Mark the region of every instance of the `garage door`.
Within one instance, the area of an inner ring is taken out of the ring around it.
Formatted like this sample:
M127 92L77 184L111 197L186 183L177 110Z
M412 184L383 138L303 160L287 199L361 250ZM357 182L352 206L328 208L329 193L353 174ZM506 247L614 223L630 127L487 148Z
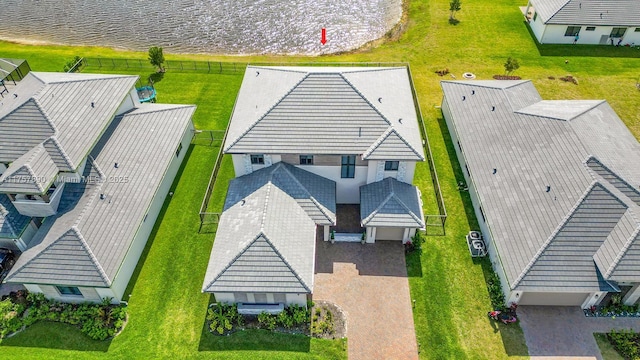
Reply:
M581 306L590 294L586 293L551 293L529 292L523 292L522 298L519 302L519 305L535 305L558 306Z
M385 227L377 227L376 230L376 240L402 240L404 233L405 228Z

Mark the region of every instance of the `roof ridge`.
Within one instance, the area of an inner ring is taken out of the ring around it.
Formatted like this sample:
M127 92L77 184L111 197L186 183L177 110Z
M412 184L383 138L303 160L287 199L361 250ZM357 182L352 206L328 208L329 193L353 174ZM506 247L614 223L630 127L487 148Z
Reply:
M241 135L236 138L230 145L223 149L225 152L228 151L244 137L250 131L259 123L277 106L290 94L306 79L309 77L310 73L308 73L299 81L277 101L260 117L244 131L243 131Z
M572 1L570 0L566 0L566 2L555 11L547 20L547 22L553 18L556 15L565 7Z
M607 102L606 100L592 100L595 101L599 101L598 103L587 109L579 113L568 120L568 122L570 122L575 119L596 108ZM588 100L582 100L583 101L590 101ZM580 101L580 100L576 100L576 101Z
M88 254L91 260L95 266L104 282L106 285L110 286L111 282L92 250L87 243L79 228L75 225L71 226L71 230L75 232L83 247Z
M234 264L237 259L247 251L249 247L257 241L257 239L264 235L263 231L261 230L254 238L253 240L249 241L247 245L242 249L238 253L235 257L231 259L228 263L214 278L214 279L209 282L204 288L207 289L212 286L214 282L216 282L229 267Z
M393 125L390 125L388 130L380 136L385 137L380 140L376 140L376 142L370 146L370 148L361 156L365 159L373 154L377 149L392 133L396 135L407 147L417 155L419 159L424 160L425 158L410 145L406 140L396 129Z
M337 75L341 77L367 104L377 113L381 116L384 121L388 123L388 125L392 125L390 120L385 117L365 96L341 73L337 73Z
M583 163L586 167L589 173L594 172L595 174L595 171L591 169L588 165L588 161L595 161L618 180L624 184L631 190L640 196L640 190L637 189L616 173L607 166L594 155L589 155ZM613 186L609 181L603 178L605 181ZM632 202L634 201L630 199ZM640 206L640 204L637 205Z
M379 206L374 209L366 218L361 221L362 225L366 225L378 212L383 206L387 204L390 199L394 196L393 191L391 191L387 196L379 205Z
M289 269L300 282L307 291L311 292L311 290L307 284L306 283L293 268L289 263L285 257L281 254L276 245L271 242L266 234L262 234L265 240L272 248L275 252L281 259Z
M561 231L569 220L570 220L577 209L583 202L588 196L598 183L595 179L587 188L580 198L576 202L574 205L560 222L556 228L538 250L533 257L521 272L514 282L510 289L515 289L522 280L544 252L552 242L560 231Z
M640 227L636 227L635 231L631 235L627 240L622 248L618 253L612 264L609 267L604 275L605 279L609 277L615 270L624 256L625 256L627 252L631 246L633 244L640 234ZM630 212L630 209L626 210Z
M144 110L152 106L136 107L133 112L128 112L119 116L126 117L141 116L154 113L158 113L162 112L171 111L188 108L196 108L196 105L190 104L156 104L159 105L170 105L173 107L166 107L145 111L138 113L134 111L137 110ZM157 105L155 104L149 104L152 105Z
M129 75L107 74L90 74L93 75L100 75L100 77L85 79L56 80L49 82L45 82L44 85L57 84L76 83L80 82L99 81L119 79L128 78L134 78L138 79L140 77L137 75Z
M40 102L38 99L32 96L31 98L42 115L46 121L51 127L54 133L54 134L58 134L59 132L54 122L53 121L45 111Z
M49 154L50 155L51 155L48 150L44 144L49 143L53 144L53 145L59 152L64 161L70 169L75 169L75 165L72 162L68 155L61 146L61 145L58 140L56 135L52 135L42 143L45 148Z

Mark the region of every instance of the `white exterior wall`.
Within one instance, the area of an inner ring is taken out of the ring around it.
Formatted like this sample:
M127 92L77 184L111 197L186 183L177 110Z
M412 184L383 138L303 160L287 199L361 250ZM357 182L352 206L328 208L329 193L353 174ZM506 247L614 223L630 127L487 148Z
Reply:
M301 306L306 306L307 294L285 294L285 306L288 306L294 304ZM215 292L214 295L216 302L221 303L233 303L237 302L235 298L234 293L227 293ZM242 301L245 303L256 303L254 293L245 293L247 298L246 302ZM267 303L275 303L274 297L274 293L261 293L267 296L266 297Z
M166 170L165 175L158 189L148 210L146 218L139 228L122 264L113 280L111 287L113 294L114 300L120 301L123 300L128 301L128 299L121 299L124 293L142 253L172 184L188 150L194 130L193 124L190 122L182 137L182 150L178 157L173 157L172 161Z
M408 184L412 184L415 172L416 165L416 161L400 161L405 164L405 171L404 178L398 179L398 175L399 171L384 171L384 160L368 160L367 179L367 184L382 180L378 176L378 166L382 166L382 179L389 177L392 177ZM380 162L383 165L379 165Z
M510 288L500 257L495 244L492 240L492 235L489 228L483 219L483 216L480 210L481 205L474 185L465 167L466 162L464 156L464 151L458 144L457 132L451 120L451 114L445 97L442 104L442 111L449 131L464 178L467 185L472 202L475 214L491 260L493 269L500 279L506 302L515 297Z
M214 296L217 303L233 303L235 302L234 295L233 293L214 293Z
M62 296L58 291L55 286L51 285L24 284L25 288L30 292L35 293L43 293L47 298L63 302L70 303L95 302L97 303L102 301L102 298L96 288L86 287L78 287L83 296Z
M20 194L16 195L16 200L12 202L20 214L31 217L45 217L55 215L57 212L58 206L63 192L64 184L60 184L54 191L50 198L49 202L46 202L36 195L36 200L28 200L21 195Z
M544 34L541 40L539 37L539 42L545 44L573 44L574 38L573 36L565 36L568 25L543 25L544 29ZM591 31L586 31L586 25L581 27L577 44L601 44L602 35L607 37L606 45L611 45L609 37L613 28L616 27L626 27L624 26L595 26L595 30ZM640 44L640 32L635 32L635 27L628 27L622 39L621 45L632 44L630 43ZM619 38L614 38L614 44L618 43ZM532 31L534 28L532 24Z
M294 304L295 304L299 306L305 306L306 308L307 298L307 294L286 294L286 304L284 305L288 306Z
M139 99L136 88L134 86L129 93L125 98L116 112L116 116L124 113L128 111L129 111L135 107L140 104Z
M529 26L539 42L542 43L543 33L544 35L545 29L545 25L543 24L540 16L537 16L536 20L534 22L533 18L535 13L532 13L531 18L529 22ZM531 11L533 11L533 8L530 8Z

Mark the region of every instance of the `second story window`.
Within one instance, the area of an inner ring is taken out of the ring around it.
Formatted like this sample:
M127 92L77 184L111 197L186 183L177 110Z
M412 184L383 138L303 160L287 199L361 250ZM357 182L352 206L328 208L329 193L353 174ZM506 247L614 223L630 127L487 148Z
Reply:
M399 161L385 161L385 171L397 171L399 166Z
M262 155L251 155L251 164L258 165L263 165L264 163L264 155L260 154Z
M344 155L342 156L341 165L341 177L344 178L354 178L355 174L355 155Z
M300 165L313 165L313 155L300 155Z

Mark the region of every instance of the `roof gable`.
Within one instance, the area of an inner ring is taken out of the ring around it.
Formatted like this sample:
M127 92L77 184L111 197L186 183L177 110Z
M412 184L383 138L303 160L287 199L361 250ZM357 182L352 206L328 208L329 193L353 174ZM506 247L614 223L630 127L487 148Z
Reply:
M259 234L244 250L240 252L214 280L204 286L203 291L212 292L255 292L259 293L270 292L301 293L311 292L310 288L303 281L264 234Z
M559 120L569 121L603 103L603 100L543 100L516 111L518 114L537 116Z
M97 260L77 228L73 227L66 232L37 255L10 273L6 280L14 282L48 284L105 287L110 286L110 282ZM65 279L68 283L60 283L60 278Z
M20 157L55 133L56 129L35 99L29 98L14 109L3 116L0 116L0 162L12 162ZM4 106L12 106L8 104Z
M250 153L257 146L267 153L299 153L302 143L308 149L319 149L311 152L348 153L360 154L388 128L389 122L339 73L309 73L263 116L246 130L238 139L231 139L230 145L226 146L225 151L233 153ZM329 142L332 146L328 147Z
M386 160L390 159L422 161L424 158L422 154L411 147L411 145L403 138L398 133L394 128L389 128L363 155L363 159L368 160Z
M425 223L417 188L415 186L401 182L393 178L389 177L377 182L365 185L361 187L361 225L366 226L398 227L421 228L425 226Z
M11 165L0 177L0 191L7 193L15 193L38 194L44 193L48 187L54 180L58 172L58 169L42 145L37 145L28 152L15 161Z
M609 284L603 283L594 262L593 256L600 248L627 210L627 206L600 184L595 182L578 202L573 210L549 238L514 283L512 289L518 288L525 289L568 289L572 288L576 291L597 290L607 288Z

